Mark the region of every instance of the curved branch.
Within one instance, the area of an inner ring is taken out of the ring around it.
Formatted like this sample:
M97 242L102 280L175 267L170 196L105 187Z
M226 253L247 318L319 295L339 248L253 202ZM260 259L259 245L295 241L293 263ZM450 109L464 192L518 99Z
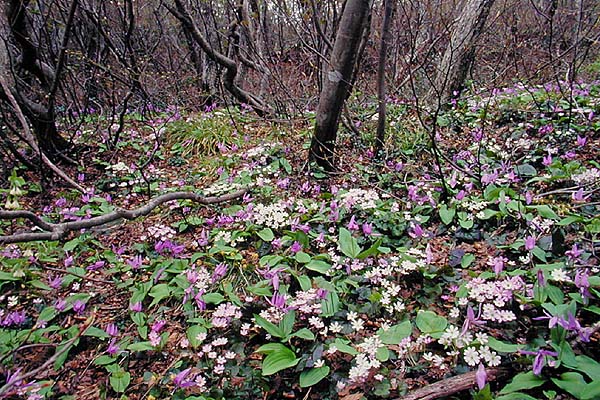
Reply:
M102 215L83 220L60 223L49 223L44 221L37 215L29 211L13 211L0 209L0 219L6 219L24 218L29 220L37 227L45 232L28 232L4 236L0 236L0 244L22 243L27 242L45 240L59 240L63 238L70 232L102 225L122 219L133 220L141 216L147 215L157 207L164 203L174 200L180 200L187 199L202 204L207 205L229 201L239 197L246 193L247 189L243 189L232 193L220 196L212 197L206 197L193 192L174 192L161 195L151 200L146 204L137 208L131 210L121 209L117 209L107 214Z
M473 387L476 381L475 371L472 371L436 382L411 392L396 400L431 400L449 396ZM487 370L487 381L493 381L507 374L507 369L491 368Z

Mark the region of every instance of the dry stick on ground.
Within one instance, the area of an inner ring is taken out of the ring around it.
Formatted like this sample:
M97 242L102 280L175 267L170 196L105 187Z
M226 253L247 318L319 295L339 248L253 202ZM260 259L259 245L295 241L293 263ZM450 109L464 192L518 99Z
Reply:
M466 373L442 380L416 390L396 400L431 400L449 396L456 393L472 388L475 384L476 380L476 371ZM508 370L492 368L486 370L488 382L495 380L507 374Z
M9 88L5 78L1 73L0 76L0 84L6 96L9 100L25 133L25 138L27 142L35 152L39 154L43 163L62 179L72 187L83 193L85 192L85 189L68 176L65 172L58 168L46 155L39 147L34 136L30 130L29 126L21 109Z
M215 197L206 197L193 192L175 192L164 194L154 198L144 205L133 210L117 209L109 213L103 215L82 220L60 223L49 223L44 221L37 215L29 211L10 211L0 209L0 219L9 219L24 218L29 220L37 227L46 232L32 232L20 233L4 236L0 236L0 244L21 243L26 242L48 240L59 240L63 238L70 232L102 225L122 219L131 220L147 215L155 208L168 201L187 199L205 205L219 203L235 199L246 193L247 189L242 189L232 193Z

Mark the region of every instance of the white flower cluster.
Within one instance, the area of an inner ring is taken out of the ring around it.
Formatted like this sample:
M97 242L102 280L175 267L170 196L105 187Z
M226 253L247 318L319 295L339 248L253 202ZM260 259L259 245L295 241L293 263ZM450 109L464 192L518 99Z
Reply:
M124 162L119 162L115 164L107 167L105 169L110 170L115 173L122 172L126 173L130 173L132 172L131 168L127 166Z
M243 242L245 240L244 237L239 236L234 238L232 233L231 231L219 230L216 235L215 234L214 241L215 243L221 241L227 245L231 246L232 247L236 247L237 243Z
M276 229L289 225L290 222L289 215L286 204L282 201L270 205L258 204L255 205L252 216L255 223L260 226L264 226Z
M463 357L465 361L468 365L473 367L477 365L481 362L485 362L489 367L499 366L501 362L500 356L495 352L490 350L489 346L482 346L478 349L472 346L466 348L463 352Z
M231 192L232 191L240 189L242 187L240 184L233 182L221 181L217 181L208 187L202 190L205 195L219 195Z
M170 227L160 224L158 225L153 225L148 227L148 233L153 239L165 241L173 238L176 234L175 230Z
M376 203L380 198L377 192L373 190L366 190L358 188L354 188L340 194L339 198L342 200L342 204L349 209L355 206L360 209L366 210L376 208Z
M495 281L486 281L480 278L474 279L465 285L469 291L468 298L482 304L483 312L482 310L481 319L500 323L512 321L516 319L515 314L509 310L501 310L506 304L511 302L513 298L513 292L523 290L526 285L521 278L517 276ZM458 301L466 304L467 299L463 298Z
M600 181L600 169L596 168L591 168L579 174L575 174L571 177L574 182L579 185L591 184Z

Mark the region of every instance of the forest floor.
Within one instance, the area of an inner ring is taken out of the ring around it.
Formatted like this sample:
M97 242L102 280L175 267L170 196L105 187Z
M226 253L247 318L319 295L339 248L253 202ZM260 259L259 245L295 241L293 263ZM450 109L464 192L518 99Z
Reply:
M407 399L592 399L600 397L600 279L598 257L600 246L600 85L580 84L570 92L556 86L508 88L491 96L472 95L433 121L425 115L423 127L411 106L390 102L388 136L384 158L373 157L374 109L354 110L360 135L342 130L337 150L338 172L328 176L306 163L313 116L290 123L257 121L248 111L214 109L183 116L172 108L145 118L132 112L116 146L110 146L115 126L93 114L76 138L81 160L79 166L64 169L88 190L84 194L62 188L59 181L41 186L33 173L15 169L9 186L0 190L5 208L30 210L47 222L77 224L122 209L136 209L167 193L186 192L210 198L237 194L210 205L183 196L157 205L148 215L129 220L121 218L88 229L73 229L60 239L0 245L0 398L109 399ZM0 241L25 231L42 232L26 218L0 220Z

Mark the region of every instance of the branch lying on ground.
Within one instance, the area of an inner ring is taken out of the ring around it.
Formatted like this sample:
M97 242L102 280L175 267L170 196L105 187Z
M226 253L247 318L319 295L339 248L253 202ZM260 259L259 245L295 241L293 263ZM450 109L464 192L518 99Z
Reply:
M44 221L37 215L29 211L10 211L0 209L0 219L9 219L24 218L29 220L37 227L45 232L32 232L20 233L4 236L0 236L0 244L21 243L26 242L46 240L59 240L63 238L70 232L102 225L122 219L131 220L147 215L155 208L164 203L174 200L182 200L187 199L205 205L225 202L239 197L246 193L247 189L243 189L232 193L215 197L206 197L193 192L174 192L161 195L151 200L146 204L132 210L118 209L106 214L83 220L60 223L49 223Z
M476 380L476 371L466 373L442 380L416 390L396 400L431 400L449 396L456 393L472 388L475 384ZM495 380L507 374L509 372L504 369L491 368L486 370L488 382Z

